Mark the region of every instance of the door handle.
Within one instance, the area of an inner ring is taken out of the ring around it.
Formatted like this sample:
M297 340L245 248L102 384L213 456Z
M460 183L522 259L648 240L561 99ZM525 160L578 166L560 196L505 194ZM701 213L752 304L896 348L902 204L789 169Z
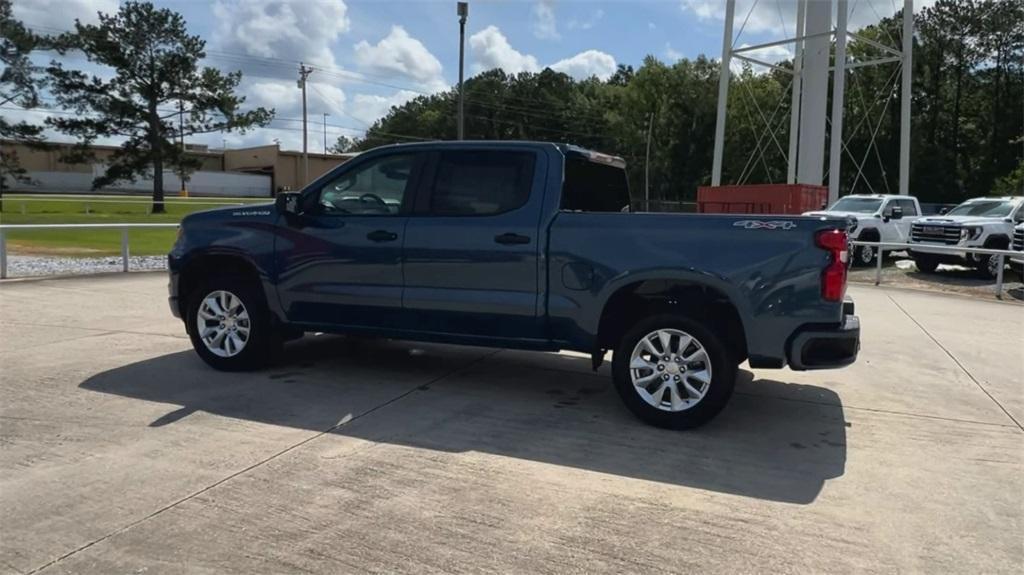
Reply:
M367 234L367 239L376 242L382 242L393 241L398 238L398 234L384 230L377 230Z
M505 233L495 236L494 240L496 243L508 245L521 244L528 244L530 241L530 237L513 233Z

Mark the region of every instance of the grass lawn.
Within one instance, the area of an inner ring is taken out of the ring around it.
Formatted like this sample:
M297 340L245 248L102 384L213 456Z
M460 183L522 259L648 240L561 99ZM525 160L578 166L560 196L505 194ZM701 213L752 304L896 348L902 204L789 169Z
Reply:
M151 202L144 196L123 197L93 196L51 198L47 196L4 194L0 224L136 223L177 223L186 215L193 212L243 203L267 203L270 199L222 198L176 198L165 204L166 214L150 214ZM77 256L99 256L120 254L121 230L83 229L6 231L8 253ZM129 230L130 252L134 255L162 255L168 252L176 236L176 229Z

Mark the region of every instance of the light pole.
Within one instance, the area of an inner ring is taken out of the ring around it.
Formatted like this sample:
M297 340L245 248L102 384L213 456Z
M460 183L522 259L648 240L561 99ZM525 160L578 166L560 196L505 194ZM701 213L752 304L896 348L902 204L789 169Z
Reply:
M327 117L330 115L327 113L323 113L323 137L324 155L328 154L327 153Z
M460 30L459 61L459 92L458 115L458 140L464 140L464 90L463 84L464 68L464 46L465 26L468 15L468 2L461 1L457 3L457 13L459 17Z

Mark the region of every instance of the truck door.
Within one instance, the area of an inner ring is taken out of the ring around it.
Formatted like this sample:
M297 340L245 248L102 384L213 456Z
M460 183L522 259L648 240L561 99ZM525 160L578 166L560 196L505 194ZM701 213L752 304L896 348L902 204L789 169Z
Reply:
M911 199L898 199L890 201L890 205L897 205L902 208L903 218L894 222L896 231L898 237L891 240L900 243L908 243L910 236L910 232L913 221L917 219L920 215L918 211L917 204Z
M439 333L465 334L484 338L543 338L543 319L538 313L538 229L543 197L545 157L534 150L519 148L479 148L449 149L435 153L406 229L403 304L409 328Z
M416 180L421 166L427 155L421 152L390 152L356 159L339 169L335 175L325 177L312 185L302 198L303 213L283 222L275 247L278 274L278 293L288 320L307 324L394 327L400 322L402 291L402 244Z

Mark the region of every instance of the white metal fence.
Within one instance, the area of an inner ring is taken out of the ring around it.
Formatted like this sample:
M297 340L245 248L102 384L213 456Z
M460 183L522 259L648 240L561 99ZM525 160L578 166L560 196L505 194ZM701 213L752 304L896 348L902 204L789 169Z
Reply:
M982 255L995 255L999 257L999 263L996 281L995 294L997 298L1002 299L1004 276L1004 269L1008 259L1020 260L1024 255L1020 252L1009 250L953 246L930 244L917 244L882 242L850 241L851 246L868 246L882 251L898 251L925 248L931 253L938 252L944 254L957 255L967 253ZM884 257L882 257L882 253L876 253L876 267L875 286L880 285Z
M6 235L8 231L33 230L43 229L47 230L58 229L116 229L121 231L121 248L122 270L125 272L129 271L130 248L129 243L129 229L171 229L179 227L178 223L129 223L111 224L0 224L0 279L7 279L7 256ZM1000 261L995 290L997 298L1002 298L1005 262L1009 259L1019 261L1024 259L1024 253L1009 250L947 246L928 244L924 246L930 251L951 254L970 253L984 255L997 255ZM850 241L851 246L867 246L884 251L897 251L924 247L920 244ZM876 257L876 269L875 286L880 285L884 257Z
M178 223L121 223L119 224L0 224L0 279L7 279L7 253L6 236L8 231L68 229L112 229L121 231L121 249L122 271L129 272L129 229L173 229L179 227Z

